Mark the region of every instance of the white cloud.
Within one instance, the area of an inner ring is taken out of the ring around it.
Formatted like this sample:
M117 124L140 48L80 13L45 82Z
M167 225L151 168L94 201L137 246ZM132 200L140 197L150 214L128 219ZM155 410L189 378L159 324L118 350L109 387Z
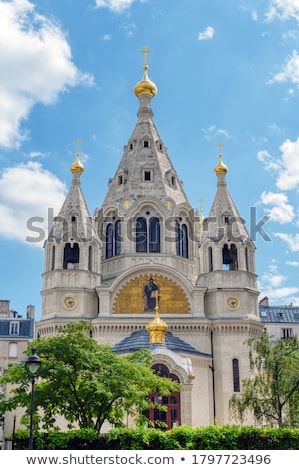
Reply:
M294 218L294 210L292 206L288 202L287 196L283 193L279 193L267 192L266 191L261 194L261 202L265 205L273 206L273 207L265 209L266 213L270 216L271 220L278 222L282 224L291 222Z
M283 169L279 175L276 184L279 189L284 190L288 190L295 189L298 184L299 186L299 161L298 157L299 147L299 137L297 140L293 142L289 139L288 139L281 145L280 149L282 153L281 160L282 165Z
M113 11L118 12L122 12L127 9L133 4L135 0L96 0L96 7L98 8L105 7Z
M31 161L20 165L5 169L2 174L0 180L0 236L25 242L26 237L30 237L34 239L38 239L38 233L30 228L30 223L32 228L39 227L47 237L48 223L52 224L52 220L48 220L50 210L50 216L56 216L62 205L66 195L66 186L57 177L47 170L43 168L41 163ZM46 240L40 240L39 247Z
M292 252L296 252L299 251L299 234L294 234L296 235L290 234L280 233L276 233L275 236L276 236L283 240L287 243L289 247Z
M93 85L93 76L79 71L72 61L70 46L67 42L64 34L54 22L35 12L35 6L28 0L15 0L8 2L0 0L0 57L1 63L0 86L0 113L1 117L0 136L0 146L11 148L17 148L23 140L27 138L27 131L21 128L22 123L28 118L33 107L38 102L46 105L53 104L61 93L66 92L68 88L80 84Z
M299 262L295 261L288 261L287 260L286 265L294 267L298 267L299 266Z
M266 14L267 21L272 21L276 17L284 20L288 19L293 18L299 21L299 0L271 0L270 2L269 9Z
M231 138L231 136L227 130L219 128L217 128L215 124L212 124L210 127L206 128L202 128L201 131L203 132L205 140L213 140L217 138L218 137L223 136L227 138Z
M271 156L267 150L261 150L263 151L259 151L257 155L258 160L265 164L265 169L268 171L273 171L277 172L281 170L281 166L277 163L277 160L276 160Z
M287 61L283 68L281 72L277 73L269 82L270 84L275 82L278 83L289 82L293 84L298 88L299 88L299 58L298 54L296 50L292 50L292 55L288 57Z
M208 26L203 32L199 33L198 38L198 40L207 40L212 39L215 33L214 27Z

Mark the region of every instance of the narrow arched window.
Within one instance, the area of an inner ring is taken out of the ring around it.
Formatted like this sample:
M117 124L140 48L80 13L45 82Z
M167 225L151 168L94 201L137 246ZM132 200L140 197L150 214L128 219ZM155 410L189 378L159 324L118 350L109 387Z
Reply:
M160 223L158 217L154 217L150 219L149 224L149 252L160 252Z
M115 256L116 256L120 255L121 251L121 224L120 220L118 220L115 225Z
M209 268L209 272L212 272L213 270L213 254L212 247L209 247L208 250L208 256Z
M109 223L106 228L106 259L111 258L113 255L113 227L112 223Z
M188 258L188 230L186 225L184 223L182 226L182 247L181 254L182 252L182 257L187 258Z
M176 245L176 253L179 257L181 253L181 230L180 225L178 221L176 221L175 226Z
M54 270L55 268L55 246L52 246L51 255L51 270Z
M233 391L236 392L240 392L240 386L239 367L239 363L238 359L234 358L232 361L233 382Z
M245 247L245 263L246 269L248 272L249 268L248 253L248 249L249 248Z
M93 248L90 244L88 251L88 270L91 271L93 270Z
M136 221L136 252L147 252L147 222L145 218L143 217L138 217Z

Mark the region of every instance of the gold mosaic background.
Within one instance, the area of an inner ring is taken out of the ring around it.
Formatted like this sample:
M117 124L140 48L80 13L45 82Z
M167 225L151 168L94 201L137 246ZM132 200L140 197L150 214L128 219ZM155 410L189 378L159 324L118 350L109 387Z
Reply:
M152 277L155 283L160 286L160 307L159 312L172 314L181 313L190 313L190 305L186 295L181 287L172 280L164 276L149 273L149 274L136 277L127 282L120 290L114 302L113 309L113 313L121 314L122 313L127 314L134 313L139 314L144 312L144 306L142 292L144 285L148 283L148 279Z

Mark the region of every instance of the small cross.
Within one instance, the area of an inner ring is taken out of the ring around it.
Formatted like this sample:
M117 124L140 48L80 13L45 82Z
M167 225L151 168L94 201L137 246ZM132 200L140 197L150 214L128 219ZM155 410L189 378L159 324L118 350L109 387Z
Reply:
M153 52L146 46L144 46L143 49L142 49L138 52L143 52L144 54L144 63L146 66L147 62L147 55L145 54Z
M222 155L221 147L223 147L222 141L221 143L220 141L215 145L217 146L219 150L218 153L219 157L223 156Z
M123 206L126 210L127 209L130 207L130 201L126 200L125 202L124 200Z
M77 149L76 156L79 157L80 155L80 148L81 142L80 140L76 140Z
M172 203L169 201L168 200L165 204L168 210L169 208L169 211L172 207Z

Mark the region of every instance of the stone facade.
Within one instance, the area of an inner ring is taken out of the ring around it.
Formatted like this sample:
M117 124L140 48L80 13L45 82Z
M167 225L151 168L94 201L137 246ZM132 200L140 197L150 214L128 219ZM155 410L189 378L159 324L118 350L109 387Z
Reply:
M151 102L157 91L156 86L148 79L146 62L143 79L134 88L139 103L136 125L127 143L114 176L110 181L104 202L91 216L81 189L81 177L84 170L79 151L71 168L73 176L72 185L45 245L45 260L42 295L43 303L41 320L36 324L39 336L54 335L60 326L84 317L93 326L93 336L100 344L109 343L118 353L118 345L136 332L135 348L141 347L138 341L154 315L153 309L148 307L144 287L151 277L159 289L159 314L173 336L171 345L152 347L153 365L160 363L178 377L183 386L180 398L179 424L195 426L229 423L228 402L234 392L240 393L241 380L249 374L248 351L244 345L245 340L261 334L264 326L259 317L258 296L255 268L255 247L227 188L226 179L227 169L220 150L215 169L215 196L209 215L206 219L191 207L182 185L154 123Z

